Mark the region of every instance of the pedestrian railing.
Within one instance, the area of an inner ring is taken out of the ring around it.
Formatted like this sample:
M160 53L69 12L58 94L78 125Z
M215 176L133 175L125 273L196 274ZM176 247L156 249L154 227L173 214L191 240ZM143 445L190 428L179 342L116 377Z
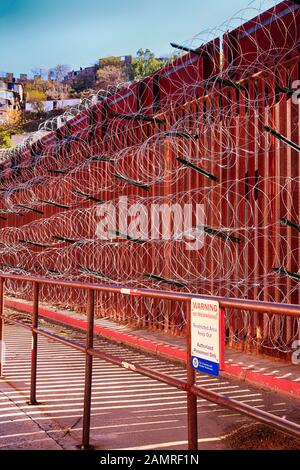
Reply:
M133 289L108 285L53 280L51 279L1 274L0 279L0 342L3 338L5 321L19 325L30 330L32 335L30 399L30 405L38 405L37 396L37 378L38 366L37 362L38 348L38 335L40 335L75 349L85 354L85 376L83 414L82 449L90 449L90 433L93 361L94 357L174 387L187 393L187 400L188 446L190 450L198 450L198 442L197 398L200 397L218 405L237 412L274 428L293 437L300 438L300 425L274 415L207 389L196 384L196 372L192 366L191 323L191 298L207 299L209 297L172 292L141 289ZM94 342L95 292L110 293L121 295L180 302L185 305L185 314L187 326L186 340L187 344L187 379L183 380L136 363L129 363L120 358L95 349ZM84 347L79 343L44 330L38 327L39 313L39 294L41 285L52 285L61 287L82 289L87 292L87 321L86 342ZM31 325L4 314L4 289L6 280L23 281L31 283L33 287L33 304ZM296 305L279 304L247 300L218 297L212 297L208 299L217 301L222 309L231 308L253 312L262 315L266 313L300 318L300 307ZM4 377L2 360L0 360L0 376Z

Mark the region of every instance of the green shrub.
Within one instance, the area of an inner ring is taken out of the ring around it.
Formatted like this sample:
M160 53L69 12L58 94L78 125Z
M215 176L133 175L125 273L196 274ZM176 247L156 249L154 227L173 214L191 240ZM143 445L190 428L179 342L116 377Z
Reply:
M0 148L8 148L12 146L12 142L10 132L7 130L1 127L0 128Z

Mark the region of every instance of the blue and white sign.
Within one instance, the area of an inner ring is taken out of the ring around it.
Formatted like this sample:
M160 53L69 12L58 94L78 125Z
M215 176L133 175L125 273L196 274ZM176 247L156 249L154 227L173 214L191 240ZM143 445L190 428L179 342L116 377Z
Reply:
M220 369L220 310L218 301L196 299L192 299L191 304L191 345L192 365L195 370L218 377Z

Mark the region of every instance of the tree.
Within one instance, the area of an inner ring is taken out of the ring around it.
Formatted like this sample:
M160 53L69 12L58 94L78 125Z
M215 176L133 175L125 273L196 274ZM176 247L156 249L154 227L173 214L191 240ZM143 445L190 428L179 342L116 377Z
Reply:
M3 127L0 127L0 148L8 148L12 146L12 142L11 138L10 133L8 130Z
M45 102L47 97L44 92L36 89L32 89L32 90L27 91L27 101L31 103L32 103L32 107L34 112L38 114L42 114L45 110L44 104L44 100Z
M28 96L32 91L36 91L41 92L45 94L47 93L47 89L49 88L49 84L47 80L44 80L39 77L35 77L33 80L29 81L25 84L25 91L26 97L28 100Z
M52 75L56 81L60 83L63 82L64 79L70 70L70 68L68 65L64 64L58 64L51 70L52 74Z
M21 109L10 109L7 111L7 115L8 121L7 119L6 129L12 134L16 134L22 132L23 116L23 114Z
M45 106L43 101L37 101L33 103L33 110L36 114L40 116L41 115L45 112Z
M128 76L125 69L123 67L121 68L112 65L108 65L99 69L97 72L97 88L100 89L107 90L112 87L115 87L120 84L128 80Z
M52 99L65 99L69 94L69 86L63 83L63 81L70 69L69 65L63 64L57 64L51 71L51 75L53 79L51 81L52 85L48 92L48 96Z
M28 81L25 85L25 93L27 100L30 95L32 91L36 91L44 93L46 95L44 99L55 99L53 100L61 99L65 99L69 94L69 85L63 83L63 79L67 72L69 66L63 65L57 65L50 74L50 69L45 69L43 76L47 76L47 79L42 79L39 73L33 80ZM44 69L36 69L36 71L41 71ZM51 79L51 75L55 77L55 79Z
M87 89L85 78L81 76L78 76L75 80L72 85L72 89L77 93L80 93Z
M65 99L70 95L70 86L66 84L55 81L49 81L49 86L47 90L47 98L50 99L54 100Z
M106 90L112 87L115 87L120 84L126 82L133 80L134 78L133 70L132 65L125 61L120 57L110 56L108 57L99 59L99 67L97 73L97 90L103 89Z
M123 63L121 58L120 57L110 56L108 57L99 59L99 68L102 69L108 66L111 66L119 68L123 68Z
M166 59L160 59L155 57L155 54L148 49L143 50L142 48L137 51L137 55L135 60L133 64L134 68L135 78L140 79L147 76L152 74L164 65Z
M47 95L46 97L46 93L40 90L36 89L32 89L28 91L27 92L27 101L33 103L33 102L37 102L46 101Z

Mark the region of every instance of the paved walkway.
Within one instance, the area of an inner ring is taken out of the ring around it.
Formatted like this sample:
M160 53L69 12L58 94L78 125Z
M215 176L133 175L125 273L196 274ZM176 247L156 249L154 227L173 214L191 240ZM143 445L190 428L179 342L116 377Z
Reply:
M248 381L257 385L274 390L300 398L300 365L295 365L276 358L260 357L252 355L226 348L225 359L225 374L231 376ZM95 322L95 332L105 337L121 343L127 344L145 351L158 354L173 359L185 362L186 356L185 338L175 337L165 333L139 329L121 325L106 319L97 319ZM86 323L86 315L71 311L59 309L45 304L40 304L40 315L60 323L70 325L81 329L85 329ZM32 307L30 302L8 299L7 298L6 305L24 311L30 312Z
M4 368L4 381L0 380L0 449L75 449L81 441L84 377L84 356L78 351L39 336L37 398L40 403L37 407L26 404L29 397L31 336L30 331L19 326L5 324L6 361ZM186 394L171 387L122 368L110 364L94 358L91 436L91 443L98 449L141 449L181 450L187 448L186 411ZM196 374L198 383L209 390L217 391L229 397L294 421L300 422L298 407L294 399L263 391L239 381ZM199 449L227 449L228 445L225 437L240 426L244 426L249 420L231 411L219 407L212 403L198 399L199 427ZM137 351L98 338L94 346L106 352L123 357L125 361L138 363L183 379L186 373L183 367ZM84 343L84 333L43 322L42 327L80 342Z
M23 449L30 450L61 450L62 448L51 436L47 430L47 426L43 426L31 415L32 407L28 406L26 401L26 397L21 389L16 389L11 385L0 379L0 450L19 450Z

